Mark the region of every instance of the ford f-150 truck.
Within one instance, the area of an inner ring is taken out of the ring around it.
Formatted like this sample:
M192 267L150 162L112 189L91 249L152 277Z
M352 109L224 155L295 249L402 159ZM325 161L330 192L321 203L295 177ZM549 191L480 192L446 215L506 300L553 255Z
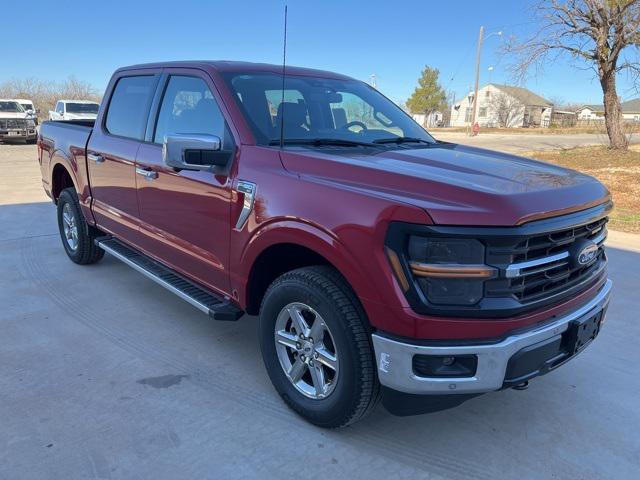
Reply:
M86 119L95 120L97 116L99 105L97 102L82 100L58 100L56 103L55 109L49 111L49 120L81 120Z
M17 100L13 99L0 99L0 140L23 140L27 143L35 143L37 138L36 123Z
M137 65L115 71L96 119L43 123L37 142L44 189L55 203L62 244L70 259L79 264L95 263L106 251L217 320L237 320L245 313L258 316L260 345L266 369L278 393L291 408L315 425L340 428L370 413L379 399L392 414L407 415L450 408L481 393L508 388L524 389L532 378L548 373L578 355L598 334L604 321L611 289L604 246L611 196L603 184L581 173L513 155L437 141L384 95L362 82L328 71L274 65L201 61Z

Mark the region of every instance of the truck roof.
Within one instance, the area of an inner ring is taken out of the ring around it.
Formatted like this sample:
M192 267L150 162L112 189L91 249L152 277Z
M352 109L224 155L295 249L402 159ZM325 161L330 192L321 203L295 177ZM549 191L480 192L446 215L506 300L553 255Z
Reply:
M56 101L58 102L71 103L90 104L95 104L99 105L99 102L88 100L84 100L64 99L60 99Z
M140 64L123 67L118 69L118 72L128 70L150 68L170 68L168 67L187 68L211 69L221 72L256 73L269 73L282 74L282 65L237 61L232 61L220 60L216 61L206 60L193 60L191 61L175 61ZM351 77L328 71L286 65L286 72L288 75L311 76L347 80L351 80Z

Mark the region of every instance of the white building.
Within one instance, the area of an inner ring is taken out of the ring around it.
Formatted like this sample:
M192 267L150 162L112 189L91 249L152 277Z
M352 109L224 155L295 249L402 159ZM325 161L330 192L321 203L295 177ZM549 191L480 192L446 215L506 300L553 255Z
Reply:
M423 114L419 113L415 114L411 114L412 117L417 123L426 128L430 128L435 127L442 126L443 118L444 117L443 113L439 111L436 111L429 114Z
M525 88L495 84L489 84L478 90L478 99L476 121L481 127L505 127L509 128L549 126L553 107L551 102ZM466 97L454 103L451 110L451 126L467 126L471 125L473 106L473 92L470 92Z
M576 113L578 120L604 121L604 105L583 105ZM629 121L640 122L640 98L637 98L621 103L621 106L624 120Z

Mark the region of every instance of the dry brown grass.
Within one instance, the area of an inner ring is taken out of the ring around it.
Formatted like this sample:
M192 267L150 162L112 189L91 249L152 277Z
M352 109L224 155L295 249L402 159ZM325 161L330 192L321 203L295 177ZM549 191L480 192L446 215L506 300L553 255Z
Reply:
M640 233L640 146L634 145L626 152L621 152L602 147L585 147L555 151L533 152L527 156L569 168L594 176L606 185L612 194L615 205L615 209L610 218L610 229L634 233Z

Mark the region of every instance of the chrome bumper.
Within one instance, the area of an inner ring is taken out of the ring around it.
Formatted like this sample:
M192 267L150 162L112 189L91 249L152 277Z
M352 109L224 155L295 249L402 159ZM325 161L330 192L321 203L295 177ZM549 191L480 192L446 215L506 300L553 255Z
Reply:
M0 138L7 139L28 139L37 137L37 132L35 128L27 127L29 128L16 128L4 129L0 130Z
M612 281L608 279L596 296L584 305L547 325L511 336L495 344L454 346L424 346L396 341L377 334L372 334L380 384L397 391L414 394L436 395L451 394L482 393L500 389L504 382L508 362L515 353L526 347L533 345L562 333L568 329L569 323L584 316L594 314L606 307L610 298ZM413 355L425 355L448 356L477 355L477 369L474 377L420 377L413 373Z

